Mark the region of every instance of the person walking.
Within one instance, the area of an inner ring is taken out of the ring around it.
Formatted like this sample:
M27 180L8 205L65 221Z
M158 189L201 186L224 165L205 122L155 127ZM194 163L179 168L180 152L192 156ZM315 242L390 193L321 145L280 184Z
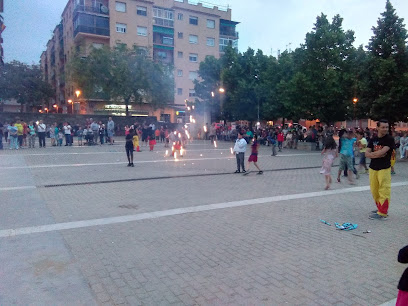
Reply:
M377 211L373 211L369 218L371 219L386 220L388 216L388 211L390 203L391 189L391 157L392 153L395 148L395 143L393 137L388 134L389 125L387 120L383 119L377 122L377 126L378 134L369 141L366 152L366 157L371 159L369 167L369 175L370 187L373 198L377 207Z
M281 152L282 150L283 143L284 141L284 135L283 131L280 131L277 136L278 146L278 151Z
M110 145L113 145L114 140L113 138L114 134L115 124L111 117L109 117L107 125L107 133Z
M243 135L242 131L238 131L238 137L235 143L234 148L233 150L236 155L237 167L237 171L236 169L235 173L240 173L242 167L242 172L245 173L245 164L244 166L245 155L247 143L243 137Z
M354 184L352 177L352 171L354 167L352 163L353 153L354 155L353 149L353 145L357 138L353 138L353 133L354 132L350 131L345 133L344 133L342 137L341 137L340 160L339 169L338 171L337 182L341 182L340 178L341 172L347 168L348 179L350 184Z
M320 173L325 175L325 181L326 183L325 190L329 189L332 182L331 173L331 168L333 164L334 160L334 159L338 157L337 146L337 145L332 135L327 135L324 145L324 147L321 153L323 156L324 154L322 167Z
M45 140L46 132L46 125L42 122L44 121L40 120L38 125L37 127L37 131L39 140L39 144L40 148L43 147L45 148L46 146Z
M250 172L250 167L252 161L258 170L258 173L256 174L263 174L263 172L259 167L257 163L258 159L259 142L257 140L257 135L254 135L253 138L253 142L251 146L251 154L248 160L246 173L244 170L244 175L248 175Z

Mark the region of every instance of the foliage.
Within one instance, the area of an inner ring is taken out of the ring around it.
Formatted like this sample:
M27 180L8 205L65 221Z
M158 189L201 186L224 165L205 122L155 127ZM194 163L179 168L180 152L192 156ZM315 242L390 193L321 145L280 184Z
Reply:
M0 72L0 97L4 99L16 99L17 102L21 104L21 110L23 110L23 105L30 107L41 105L48 102L48 100L54 96L54 92L51 86L42 80L42 75L39 66L35 65L29 65L16 61L6 63Z
M408 107L408 62L407 39L408 37L403 20L396 15L395 10L389 0L386 3L386 10L381 15L377 22L377 26L372 28L374 34L370 40L368 47L368 58L364 64L365 73L360 82L361 94L364 104L366 112L370 118L377 120L382 118L386 118L392 123L399 121L407 121Z
M83 58L76 56L69 67L69 71L70 79L83 91L84 97L88 99L101 98L125 103L126 107L126 115L129 115L128 108L130 103L148 103L153 108L157 108L165 105L171 102L174 96L174 82L172 74L172 67L165 66L159 62L155 62L138 48L128 49L123 46L112 49L107 48L97 49L93 49L87 57Z

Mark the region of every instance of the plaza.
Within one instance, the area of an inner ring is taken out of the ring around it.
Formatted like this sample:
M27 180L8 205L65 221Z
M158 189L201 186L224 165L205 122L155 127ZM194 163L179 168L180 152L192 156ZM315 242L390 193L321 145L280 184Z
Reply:
M362 175L355 186L349 186L344 178L341 184L333 183L331 190L324 191L324 178L319 174L322 158L319 152L285 150L276 157L271 156L270 147L261 146L259 160L263 175L253 172L246 176L235 174L236 162L230 151L234 143L218 142L216 148L208 141L195 141L187 146L185 155L176 160L166 155L166 150L160 142L152 153L144 146L141 153L135 153L134 168L128 167L123 142L119 137L113 146L71 147L54 147L0 151L0 225L0 239L1 277L0 304L61 305L348 305L379 305L396 298L398 281L405 267L397 262L398 250L406 244L408 208L406 199L408 163L397 162L393 184L389 218L385 221L368 220L369 212L375 208L369 188L368 175ZM336 230L335 223L349 222L358 224L358 228L351 231ZM332 168L332 176L336 173L337 167ZM322 224L321 219L332 225Z

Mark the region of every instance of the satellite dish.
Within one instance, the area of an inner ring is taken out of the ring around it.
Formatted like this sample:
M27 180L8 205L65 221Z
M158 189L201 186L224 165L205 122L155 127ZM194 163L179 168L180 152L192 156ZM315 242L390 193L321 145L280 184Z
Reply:
M102 5L101 8L100 7L102 13L108 13L108 8L106 6Z

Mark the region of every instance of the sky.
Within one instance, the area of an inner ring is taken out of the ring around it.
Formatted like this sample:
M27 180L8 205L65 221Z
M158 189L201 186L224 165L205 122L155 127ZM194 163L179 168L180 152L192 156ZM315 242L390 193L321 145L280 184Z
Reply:
M256 50L260 49L267 55L277 56L278 49L282 52L286 49L294 49L303 43L307 32L311 31L318 15L324 13L330 20L338 13L343 19L343 29L355 31L355 47L361 45L366 46L373 33L371 28L376 25L381 13L385 11L386 0L252 0L207 0L217 5L228 5L232 10L232 20L241 22L237 27L240 36L239 43L239 49L242 53L250 47ZM3 45L6 62L17 60L28 64L39 63L41 53L46 49L47 41L52 37L52 33L55 27L60 21L62 12L68 0L4 0L4 11L3 15L6 28L2 35L4 41ZM408 0L390 0L398 16L404 19L404 24L408 24Z

